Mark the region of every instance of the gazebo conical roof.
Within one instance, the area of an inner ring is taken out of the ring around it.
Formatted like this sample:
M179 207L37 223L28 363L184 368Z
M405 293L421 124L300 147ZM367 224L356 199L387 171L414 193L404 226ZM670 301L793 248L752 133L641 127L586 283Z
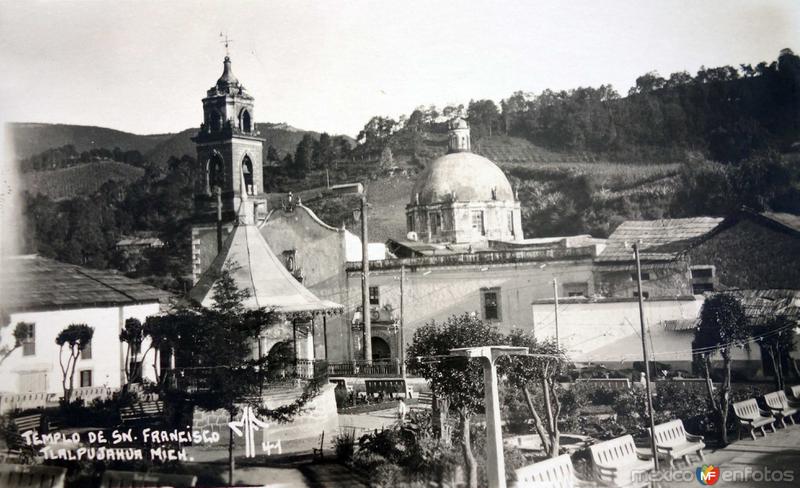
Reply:
M288 316L303 316L342 311L343 305L319 298L301 284L285 267L283 263L273 252L255 225L240 224L235 226L225 242L221 251L190 292L190 298L205 307L213 306L214 287L223 270L232 266L232 276L239 290L249 290L250 296L242 303L248 309L267 308Z

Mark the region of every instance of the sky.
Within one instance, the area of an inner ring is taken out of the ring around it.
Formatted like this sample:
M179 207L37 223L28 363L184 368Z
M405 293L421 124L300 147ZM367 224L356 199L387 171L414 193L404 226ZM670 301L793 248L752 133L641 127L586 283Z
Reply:
M221 74L225 50L219 34L228 32L234 73L256 99L255 119L260 122L284 122L303 129L356 135L372 115L397 117L421 105L467 104L470 99L490 98L497 102L517 91L536 92L610 83L623 95L639 75L654 70L664 75L684 69L694 74L701 65L716 66L775 60L782 47L800 51L800 1L782 1L521 1L517 2L427 1L271 1L241 2L55 1L41 2L0 0L0 118L4 121L62 123L103 126L140 134L175 132L201 124L201 99Z

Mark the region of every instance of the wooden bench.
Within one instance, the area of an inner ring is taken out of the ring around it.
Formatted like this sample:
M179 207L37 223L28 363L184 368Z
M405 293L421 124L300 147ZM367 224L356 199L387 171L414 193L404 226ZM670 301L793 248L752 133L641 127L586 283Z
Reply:
M622 487L634 487L649 486L648 473L655 469L655 464L651 454L637 450L632 435L626 435L621 437L589 446L593 467L594 475L599 482L613 486Z
M561 488L586 487L593 486L595 484L578 479L575 475L574 468L569 454L565 454L555 458L547 459L515 470L517 480L513 487L520 488L548 488L552 487Z
M733 410L735 415L738 420L738 438L741 439L741 432L743 428L747 428L753 440L756 440L755 429L760 429L763 435L766 436L765 426L769 426L774 433L775 431L774 423L776 419L771 413L764 411L759 408L755 399L749 399L744 401L733 403Z
M764 395L764 400L767 407L780 422L784 428L788 426L787 425L784 419L789 418L792 424L796 424L793 416L798 413L798 409L790 403L784 391L776 391Z
M690 463L689 455L695 453L699 456L700 460L705 460L702 449L706 446L703 442L703 436L695 435L687 433L681 419L671 421L654 426L655 437L657 452L665 454L669 461L670 467L674 467L674 460L682 458L688 467Z
M406 397L408 392L406 382L404 379L383 379L379 380L365 380L365 384L367 396L374 397L378 397L383 395L387 395L393 398L396 396Z
M320 436L319 441L319 448L313 447L312 450L312 454L315 459L324 460L324 444L325 432L323 431Z
M145 401L136 403L130 406L120 408L120 417L123 424L130 423L134 423L162 418L164 414L163 403L162 401Z
M787 388L789 394L787 398L791 401L794 402L800 402L800 385L795 385Z
M12 420L19 434L32 430L37 432L40 432L43 425L43 421L42 414L33 414L15 418Z
M103 475L100 488L160 488L165 487L182 488L186 487L190 488L195 486L197 479L196 475L178 474L133 472L129 471L124 471L106 470Z
M0 466L0 485L4 488L63 488L65 482L66 468L41 465L24 465L4 464Z
M575 383L583 383L595 386L608 388L612 390L627 390L631 388L631 381L627 378L577 378Z

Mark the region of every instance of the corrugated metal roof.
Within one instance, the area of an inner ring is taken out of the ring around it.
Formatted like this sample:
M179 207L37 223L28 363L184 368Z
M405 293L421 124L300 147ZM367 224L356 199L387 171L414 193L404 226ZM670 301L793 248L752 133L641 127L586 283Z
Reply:
M331 311L340 311L344 308L336 303L318 298L292 276L281 261L271 250L256 226L240 224L235 227L224 244L223 248L195 286L190 292L190 298L204 306L211 306L213 302L213 289L223 269L230 266L233 268L232 276L240 290L248 290L251 296L244 301L244 306L253 309L264 307L289 315Z
M780 289L758 289L754 290L735 290L723 292L735 296L740 299L746 315L753 326L762 325L776 317L781 317L800 322L800 290Z
M111 271L89 269L34 255L4 257L0 271L0 281L2 285L2 306L9 313L26 310L48 310L64 308L76 308L96 306L113 306L164 301L171 295L167 292Z
M649 261L666 261L674 259L700 238L714 230L723 220L722 218L708 217L698 217L681 219L665 219L645 221L625 221L609 236L606 247L595 261L602 262L624 262L633 260L633 255L629 245L638 241L641 259Z

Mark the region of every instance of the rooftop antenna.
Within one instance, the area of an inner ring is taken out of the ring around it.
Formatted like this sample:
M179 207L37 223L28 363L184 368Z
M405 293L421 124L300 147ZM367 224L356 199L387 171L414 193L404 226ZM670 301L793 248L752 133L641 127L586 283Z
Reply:
M223 34L223 32L220 32L219 37L220 35L220 41L223 45L224 43L225 49L226 57L229 57L229 44L235 41L229 38L227 33Z

